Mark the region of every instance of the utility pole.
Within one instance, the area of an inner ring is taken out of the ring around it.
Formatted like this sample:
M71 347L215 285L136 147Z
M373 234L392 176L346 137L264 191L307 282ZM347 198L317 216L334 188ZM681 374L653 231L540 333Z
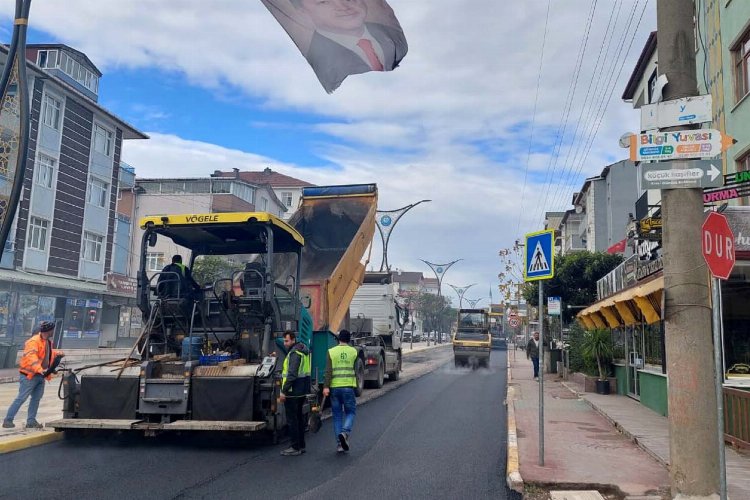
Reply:
M719 473L717 459L719 452L717 413L717 402L714 385L714 364L711 337L711 313L706 265L702 257L701 233L704 211L701 188L662 190L663 239L665 290L665 325L670 437L670 465L671 491L673 498L700 498L719 494ZM657 0L658 72L667 76L668 82L663 91L664 101L698 95L695 56L694 17L694 3L683 0ZM678 127L666 131L682 129Z

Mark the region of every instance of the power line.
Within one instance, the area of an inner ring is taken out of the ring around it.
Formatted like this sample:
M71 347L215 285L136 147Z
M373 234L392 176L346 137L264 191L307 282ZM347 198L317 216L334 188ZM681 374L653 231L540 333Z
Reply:
M536 117L541 78L548 27L549 17L551 4L551 0L548 0L541 50L535 96L533 109L531 126L527 154L523 186L521 196L521 201L519 209L516 232L517 235L520 229L521 217L523 212L528 175L531 151L533 143L534 130Z
M544 190L545 191L544 200L540 205L544 214L544 209L546 205L560 154L563 145L571 110L575 99L575 95L583 61L588 44L591 27L592 26L598 0L593 0L587 21L586 27L580 48L567 98L557 136L556 143L553 147L552 154L547 169L547 173Z

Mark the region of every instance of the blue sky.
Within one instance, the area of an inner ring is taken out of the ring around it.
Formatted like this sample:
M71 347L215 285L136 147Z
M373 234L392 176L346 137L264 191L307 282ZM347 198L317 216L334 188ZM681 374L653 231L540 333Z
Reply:
M151 136L151 140L126 142L122 156L143 177L208 175L216 169L272 169L319 184L377 182L381 209L394 209L427 197L434 201L408 213L394 233L389 261L402 269L430 272L419 260L444 261L463 258L445 279L457 285L478 282L483 293L496 283L501 264L497 252L525 233L541 229L544 210L563 210L583 179L625 155L616 145L620 135L637 127L638 115L619 98L646 38L655 25L655 0L622 0L598 2L581 67L575 67L592 0L552 2L540 75L540 55L548 1L528 0L497 7L496 0L389 0L409 41L409 53L396 71L352 76L333 95L326 94L297 48L259 1L221 0L221 7L207 11L203 0L181 0L179 10L162 0L34 1L30 18L30 43L62 42L86 53L104 74L100 87L100 104ZM631 50L618 59L614 52L597 67L597 52L611 39ZM0 37L8 39L13 0L0 0ZM612 14L617 13L613 32L604 30ZM575 141L572 134L578 116L584 117ZM568 104L576 69L580 78ZM610 100L605 112L598 116L593 111ZM562 146L556 157L555 143L562 137ZM376 236L373 255L380 253ZM568 108L569 125L562 125Z

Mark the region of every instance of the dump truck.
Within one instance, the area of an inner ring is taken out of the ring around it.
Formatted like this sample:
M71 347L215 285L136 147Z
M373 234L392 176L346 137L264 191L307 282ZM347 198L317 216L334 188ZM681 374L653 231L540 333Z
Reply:
M390 272L366 272L363 283L356 292L350 306L350 323L354 344L364 349L365 365L368 369L365 378L365 384L374 388L382 388L386 375L391 382L399 379L402 366L402 345L404 325L408 322L408 309L399 305L396 299L397 295Z
M57 430L101 429L143 431L147 436L169 431L226 431L244 433L268 431L276 438L287 423L282 405L278 405L283 359L283 332L292 331L311 348L313 378L319 385L323 380L327 350L337 342L334 334L348 318L348 306L364 276L363 257L374 235L377 186L373 184L304 188L300 208L288 223L266 212L159 215L143 218L137 295L145 326L129 357L121 362L67 372L63 378L63 418L47 424ZM219 257L228 269L224 275L194 290L177 271L150 273L146 268L146 255L161 237L190 251L190 268L202 257ZM364 348L358 348L358 382L363 385L366 372ZM318 395L310 394L303 411L308 414Z
M469 365L473 367L481 366L488 367L491 353L491 340L488 315L487 311L483 309L458 309L458 319L452 341L455 367Z

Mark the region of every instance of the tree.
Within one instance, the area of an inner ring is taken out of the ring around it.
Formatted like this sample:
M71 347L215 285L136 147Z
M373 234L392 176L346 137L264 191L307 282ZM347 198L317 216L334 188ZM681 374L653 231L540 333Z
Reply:
M418 312L423 319L423 329L426 331L441 331L440 325L450 325L455 319L457 313L455 309L451 307L451 302L449 298L428 293L420 293L417 298L416 308Z
M584 251L570 253L560 257L556 257L554 278L545 281L544 288L546 296L560 296L563 304L562 314L565 322L569 322L580 309L568 309L565 305L586 306L595 302L597 298L596 282L622 263L623 259L622 255L599 252L594 253ZM524 285L523 294L527 302L534 306L538 306L538 282L531 282Z
M200 284L214 283L216 280L224 278L231 278L233 272L243 269L241 265L227 260L220 256L203 255L197 258L193 265L192 274L195 281Z

